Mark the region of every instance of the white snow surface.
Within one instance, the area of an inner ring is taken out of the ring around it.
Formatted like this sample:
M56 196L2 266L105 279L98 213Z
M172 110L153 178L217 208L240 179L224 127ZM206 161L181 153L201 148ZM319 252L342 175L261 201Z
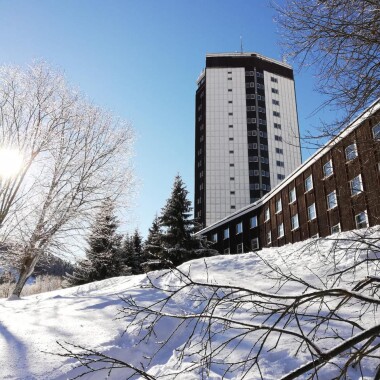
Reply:
M130 321L118 312L125 304L121 298L133 297L137 304L147 305L160 299L164 293L162 289L148 288L149 281L146 275L113 278L77 287L31 296L18 300L0 300L0 379L70 379L85 372L75 359L54 355L64 351L56 342L66 342L93 349L136 365L143 362L150 374L157 377L174 373L197 360L196 354L185 357L179 368L179 348L186 346L193 325L189 323L178 327L178 321L168 318L160 319L156 331L158 335L145 342L139 343L139 334L144 333L132 327L123 334ZM350 288L352 281L368 275L379 275L376 265L365 265L351 272L335 283L336 276L325 276L350 266L364 257L380 257L377 247L361 249L354 241L359 234L377 245L380 238L380 227L365 230L361 230L344 233L325 239L310 240L278 248L265 249L256 253L216 256L211 258L195 260L182 265L180 269L197 281L239 286L273 293L277 284L275 275L259 256L275 267L306 280L322 289L329 286ZM289 337L283 337L279 342L275 350L270 350L272 343L270 339L261 356L260 367L264 379L277 379L309 360L308 353L302 350L298 352ZM186 296L182 295L168 304L168 310L174 313L194 313L199 306L192 298L190 293ZM180 283L174 272L164 276L165 270L148 274L157 287L175 286ZM226 373L222 363L218 365L212 364L207 379L240 379L242 374L238 370ZM129 370L118 369L111 372L101 371L84 375L82 379L125 379ZM250 350L254 342L247 339L232 352L229 359L237 362ZM351 379L370 379L374 367L380 363L368 361L363 377L355 367L350 372ZM304 287L298 283L288 282L280 290L280 294L293 294L303 291ZM183 380L202 378L198 368L176 378ZM336 374L332 365L321 372L319 379L330 379ZM365 324L369 327L377 323L376 314L369 311L366 315ZM260 379L260 374L254 368L244 379ZM243 311L235 317L250 322L249 311ZM175 331L169 342L156 353L162 341ZM351 307L352 318L358 309ZM195 343L200 338L196 334L192 339ZM217 343L219 338L216 334L214 338ZM329 349L329 340L324 348Z

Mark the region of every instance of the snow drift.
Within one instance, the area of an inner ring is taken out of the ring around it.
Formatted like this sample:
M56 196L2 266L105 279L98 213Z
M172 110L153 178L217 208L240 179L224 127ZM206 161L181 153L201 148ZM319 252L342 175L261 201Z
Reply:
M144 275L114 278L76 287L28 297L17 301L0 300L0 376L4 379L61 379L73 378L88 371L75 358L55 355L67 353L57 342L75 352L80 350L72 345L88 348L139 367L143 365L148 373L154 377L174 378L177 373L179 379L239 379L245 375L245 379L278 379L301 367L318 356L309 345L302 343L302 336L283 334L283 330L305 335L317 349L328 352L363 330L369 330L379 324L377 305L379 298L376 286L354 288L355 292L363 297L342 304L339 295L309 300L307 304L301 302L285 318L281 308L288 305L286 297L314 294L329 289L350 292L362 279L379 278L380 244L380 227L334 235L325 239L316 239L278 248L265 249L255 253L219 256L191 261L179 267L180 271L159 271ZM361 363L352 363L345 369L351 378L373 378L379 363L379 335L371 340L372 354ZM338 375L347 361L347 355L343 352L332 359L329 364L319 369L320 378L329 379ZM83 379L125 379L130 370L122 368L109 371L97 371L84 375ZM197 313L205 314L214 309L215 315L226 319L190 318ZM272 295L282 297L277 311L273 312ZM154 312L149 315L142 308L147 306ZM244 326L255 325L245 336L241 335L249 328ZM276 327L268 334L267 326ZM98 363L95 368L101 368L104 364ZM308 378L306 373L298 378Z

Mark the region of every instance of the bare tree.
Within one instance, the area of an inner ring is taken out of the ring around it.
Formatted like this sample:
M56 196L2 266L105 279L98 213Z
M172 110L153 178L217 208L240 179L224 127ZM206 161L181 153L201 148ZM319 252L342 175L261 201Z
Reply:
M126 334L139 331L137 346L143 342L157 347L155 354L148 357L139 369L149 376L149 367L157 355L168 347L173 350L172 341L178 340L178 335L183 334L183 344L176 349L177 367L155 378L179 379L196 373L198 378L207 379L213 371L225 378L268 378L268 358L283 356L284 346L292 348L294 358L276 372L277 379L318 379L323 378L346 379L356 375L366 378L380 379L380 325L378 319L378 310L380 303L380 242L377 234L370 230L360 230L341 240L336 235L330 239L330 249L326 251L326 240L315 239L297 250L282 250L281 260L263 253L260 259L262 264L254 274L257 279L260 271L268 279L269 289L261 289L256 286L247 287L220 283L207 278L201 281L194 279L190 273L176 269L150 276L149 286L164 295L151 304L131 298L125 299L125 305L119 317L125 318L128 325ZM112 366L123 367L122 362L104 354L65 343L60 346L66 350L65 355L83 362L89 372L105 370L112 372ZM297 263L305 257L314 256L314 265L297 271ZM138 378L142 375L125 362L126 378ZM164 335L165 325L173 326Z
M133 140L133 134L130 126L90 103L81 95L67 84L63 76L43 63L38 63L25 70L18 67L3 67L0 71L0 131L1 147L18 151L25 161L19 172L1 181L0 198L0 239L7 248L7 252L19 258L20 274L13 296L18 296L42 253L62 254L70 250L70 244L74 244L87 228L95 210L105 198L109 198L125 205L132 188L133 178L129 157Z
M367 107L380 97L380 6L378 0L332 0L328 1L320 0L285 0L284 5L274 4L275 9L279 12L278 21L283 35L284 53L294 59L303 67L310 66L316 69L318 76L317 89L327 96L326 103L345 111L344 123L351 119L357 112ZM335 133L342 124L340 123L331 130L332 126L325 132L329 135Z

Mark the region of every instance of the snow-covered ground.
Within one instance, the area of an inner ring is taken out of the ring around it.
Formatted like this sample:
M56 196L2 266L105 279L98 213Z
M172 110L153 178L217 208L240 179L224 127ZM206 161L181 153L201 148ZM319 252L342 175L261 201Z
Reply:
M165 318L158 322L157 336L152 336L148 342L138 342L144 332L130 326L127 318L117 313L125 304L121 298L133 297L138 305L148 305L164 296L162 288L181 285L175 273L163 276L164 271L150 273L151 278L158 288L150 288L146 275L114 278L78 287L31 296L15 301L0 300L0 379L66 379L75 377L84 371L74 359L53 355L63 352L57 342L66 342L93 349L136 365L144 362L153 376L167 375L178 370L179 354L178 348L186 347L191 331L201 334L202 329L197 330L191 322L180 325L178 321ZM311 240L279 248L265 249L258 254L267 261L266 265L256 253L220 256L192 261L181 266L181 270L190 274L195 281L232 285L269 292L278 290L278 276L275 272L276 268L288 274L301 278L320 289L328 287L350 288L351 282L367 275L379 275L376 261L357 268L341 278L331 274L348 267L364 258L380 258L377 247L361 249L355 242L358 232L341 233L328 239ZM298 367L310 359L307 349L298 351L290 337L281 338L274 350L275 343L270 336L259 361L263 379L278 379L287 372ZM199 310L200 303L192 299L192 288L186 289L187 295L181 294L168 305L168 312L186 314ZM230 353L228 360L236 363L246 355L255 343L253 335L245 340ZM350 369L350 379L370 378L379 360L375 359L367 361L362 377L358 368ZM86 375L84 379L124 379L124 369L112 371L109 377L104 371ZM306 289L300 283L288 282L281 285L280 294L295 294ZM206 378L221 379L226 368L221 360L218 364L213 364ZM368 309L363 322L367 327L377 324L380 316ZM380 238L380 228L375 228L365 233L365 238L378 246ZM324 368L319 379L332 379L336 368L332 366ZM249 322L251 309L244 308L233 317ZM186 375L180 375L179 379L201 379L198 368ZM194 354L183 357L181 369L197 360ZM239 371L232 368L224 377L231 379L240 378ZM261 376L255 366L245 379L257 379ZM346 316L354 318L360 307L353 305ZM161 342L170 336L171 340L158 351ZM222 342L221 331L211 339ZM322 341L326 349L331 347L331 340ZM200 336L193 335L191 341L200 342ZM128 325L130 330L123 334Z

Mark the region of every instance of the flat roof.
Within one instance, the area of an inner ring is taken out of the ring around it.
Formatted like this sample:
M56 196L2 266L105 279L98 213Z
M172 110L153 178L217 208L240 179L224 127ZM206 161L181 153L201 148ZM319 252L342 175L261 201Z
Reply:
M208 53L206 54L206 58L208 57L212 58L213 57L245 57L249 58L250 57L254 57L270 62L292 69L292 68L293 67L285 62L269 58L258 53L254 52L242 52L244 53L239 52L236 52L232 53Z

